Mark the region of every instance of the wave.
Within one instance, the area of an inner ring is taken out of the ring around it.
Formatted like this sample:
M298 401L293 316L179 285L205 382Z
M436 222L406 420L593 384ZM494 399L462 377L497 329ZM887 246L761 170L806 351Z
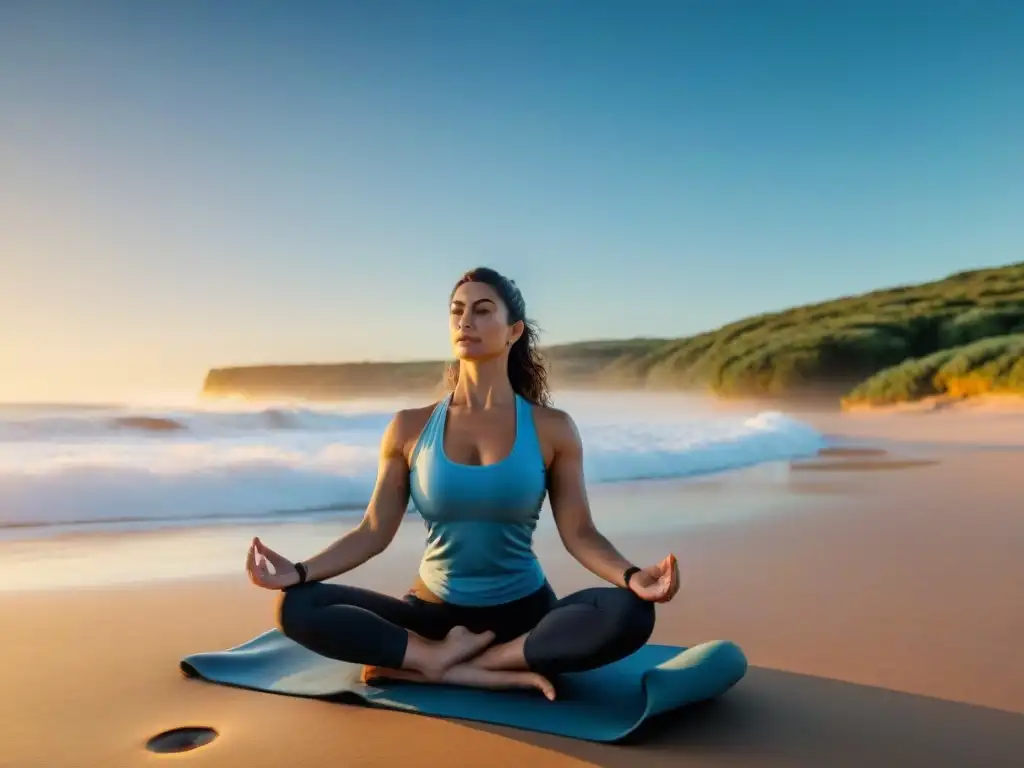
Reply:
M141 525L181 521L227 521L279 515L298 515L333 510L362 510L369 500L376 478L378 440L399 403L354 403L330 407L302 407L135 409L113 407L51 410L41 407L0 412L0 528L134 523ZM780 412L737 415L712 413L701 401L691 398L615 394L577 395L560 404L572 413L585 446L584 468L589 484L692 476L813 454L826 445L822 434Z
M21 409L0 419L0 442L85 438L114 436L120 433L152 433L183 432L198 437L213 437L257 431L342 431L347 429L382 428L390 417L390 413L337 413L306 408L269 408L247 411L223 411L201 410L135 413L113 407L78 407L66 406L62 409Z

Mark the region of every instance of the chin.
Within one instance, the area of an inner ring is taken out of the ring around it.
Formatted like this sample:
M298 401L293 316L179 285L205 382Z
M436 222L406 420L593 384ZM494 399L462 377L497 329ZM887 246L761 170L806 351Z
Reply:
M454 352L456 359L471 362L479 362L493 359L498 354L491 350L480 344L470 344L468 345L460 344L455 346Z

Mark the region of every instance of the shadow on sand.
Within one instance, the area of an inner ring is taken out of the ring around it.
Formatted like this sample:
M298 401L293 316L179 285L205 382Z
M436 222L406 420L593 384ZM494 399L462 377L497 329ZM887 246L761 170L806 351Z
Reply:
M752 667L746 678L723 698L653 719L623 744L605 745L469 722L465 726L551 750L598 766L642 768L649 766L785 766L827 768L842 766L899 768L903 766L1013 768L1024 766L1024 714L1020 714L810 676Z

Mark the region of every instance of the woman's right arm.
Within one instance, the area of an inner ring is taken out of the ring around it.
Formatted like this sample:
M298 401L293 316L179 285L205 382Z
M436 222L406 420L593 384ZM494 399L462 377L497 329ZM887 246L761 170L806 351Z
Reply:
M409 469L405 448L409 444L414 420L408 411L399 411L389 423L381 440L376 484L369 504L360 523L349 532L319 553L303 562L307 570L307 581L318 581L330 579L353 569L384 551L394 538L407 508L409 499Z

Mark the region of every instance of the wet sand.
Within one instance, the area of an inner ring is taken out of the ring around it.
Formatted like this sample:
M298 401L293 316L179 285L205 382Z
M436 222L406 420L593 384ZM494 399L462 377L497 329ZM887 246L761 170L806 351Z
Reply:
M232 646L268 628L275 596L247 585L240 572L249 530L190 533L205 557L220 558L218 535L239 551L236 573L188 571L197 555L181 554L182 569L205 577L100 586L97 574L134 547L156 559L155 540L189 546L186 534L82 538L70 548L49 544L0 545L0 559L23 587L0 593L4 695L0 700L0 767L151 765L167 761L194 766L639 766L1019 766L1024 752L1024 667L1019 654L1024 633L1024 505L1021 501L1024 431L1008 419L936 421L946 415L929 413L891 419L823 416L818 424L832 435L852 434L851 445L810 460L685 483L641 483L592 491L602 526L631 558L646 562L676 551L686 581L676 601L660 608L654 641L687 645L719 637L741 644L752 665L747 677L720 701L672 714L646 727L630 745L599 745L502 728L228 689L181 677L177 661L188 653ZM415 529L391 549L352 575L350 582L398 593L415 570ZM173 756L151 754L144 744L159 731L182 726L212 726L220 735L206 746ZM559 548L549 530L537 548L559 592L597 583ZM699 524L672 524L672 514L685 521L696 513ZM82 587L60 569L77 569Z

